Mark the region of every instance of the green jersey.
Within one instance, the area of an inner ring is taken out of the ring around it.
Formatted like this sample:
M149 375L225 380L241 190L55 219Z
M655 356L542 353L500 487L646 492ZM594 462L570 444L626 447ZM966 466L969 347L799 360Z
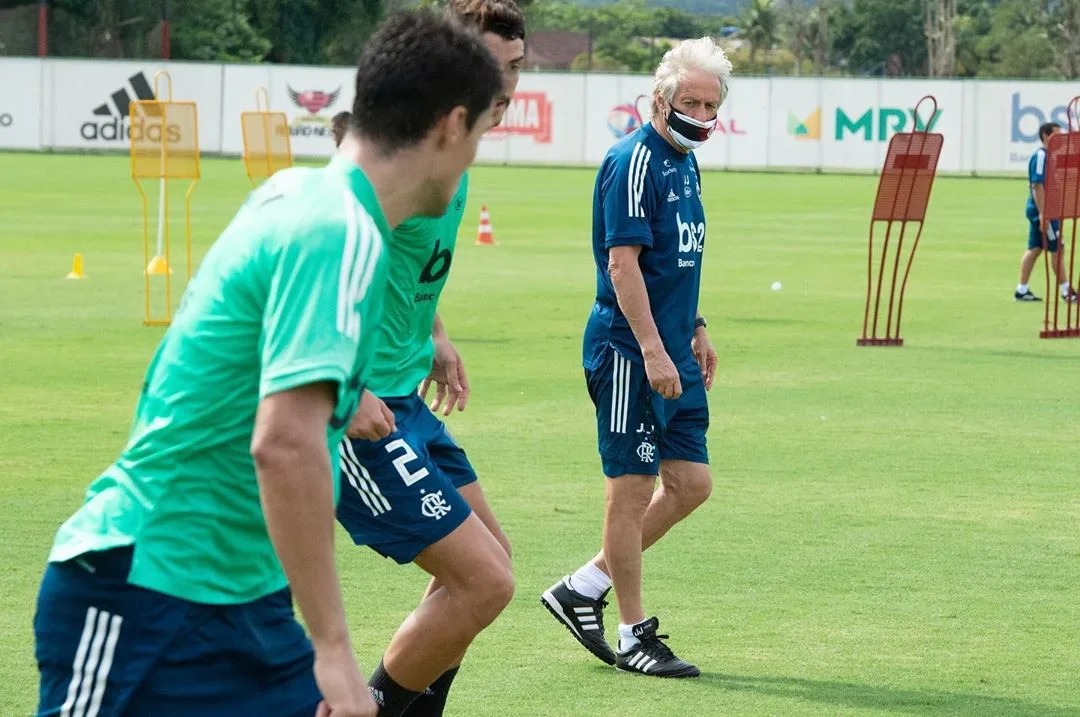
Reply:
M119 459L89 486L83 506L59 529L49 561L65 561L91 551L134 545L129 583L194 602L222 605L248 602L286 587L286 580L267 533L250 449L258 402L268 395L317 382L331 382L337 385L337 404L326 434L336 501L338 495L337 448L359 400L369 369L385 276L383 239L390 231L371 186L357 166L338 157L321 169L296 168L279 172L252 194L207 254L149 365L128 442Z
M368 388L379 397L396 397L411 395L430 372L435 351L431 331L438 300L448 277L468 191L468 177L466 173L446 213L438 218L415 217L397 226L387 247L389 276L378 335L375 359Z

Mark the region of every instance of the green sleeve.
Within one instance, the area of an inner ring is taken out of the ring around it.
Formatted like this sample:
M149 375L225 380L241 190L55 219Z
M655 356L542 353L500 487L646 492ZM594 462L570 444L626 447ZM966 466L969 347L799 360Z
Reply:
M340 226L328 225L291 236L276 250L267 301L263 316L260 397L321 381L331 381L343 385L348 383L356 365L360 345L362 304L375 271L381 249L381 239L369 218L359 212Z

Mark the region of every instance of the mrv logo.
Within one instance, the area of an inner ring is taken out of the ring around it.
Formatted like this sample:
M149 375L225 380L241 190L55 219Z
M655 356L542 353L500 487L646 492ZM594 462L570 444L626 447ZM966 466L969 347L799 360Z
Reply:
M679 212L676 217L679 234L679 253L703 253L705 238L705 223L682 222ZM685 259L680 256L678 263L678 268L693 268L696 264L695 259Z
M133 134L136 141L147 139L156 142L161 141L162 123L144 123L141 119L133 127L129 118L130 104L133 100L155 100L156 98L143 72L140 72L128 78L128 82L135 95L132 99L127 87L121 87L109 96L109 100L101 104L92 111L95 119L84 122L80 128L80 136L88 142L114 142L128 140ZM167 142L176 142L180 140L180 128L175 125L168 125L165 129Z
M943 110L937 110L927 124L922 117L917 116L914 109L882 108L877 109L877 119L875 123L873 108L868 109L854 120L840 107L836 109L835 140L842 141L846 134L855 134L862 133L864 141L884 141L890 138L892 134L905 131L909 124L914 125L916 131L933 131ZM874 133L876 127L876 138Z
M1017 92L1012 94L1011 101L1011 121L1010 125L1011 143L1039 143L1039 126L1047 122L1055 122L1059 124L1066 130L1069 126L1068 110L1065 105L1054 107L1047 114L1035 106L1021 106L1021 93Z

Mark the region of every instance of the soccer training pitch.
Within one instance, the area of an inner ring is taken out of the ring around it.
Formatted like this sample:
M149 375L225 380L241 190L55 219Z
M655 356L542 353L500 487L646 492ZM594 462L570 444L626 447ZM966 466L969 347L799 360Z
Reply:
M1061 717L1080 714L1080 478L1076 475L1080 341L1039 341L1043 305L1015 304L1011 298L1027 233L1024 180L939 179L904 305L904 348L857 348L865 292L867 224L877 180L872 177L706 173L702 189L709 220L701 304L721 359L708 437L716 489L708 503L645 556L645 603L678 654L702 667L700 680L662 681L616 673L587 654L538 602L541 591L592 555L599 546L604 490L595 443L595 422L580 368L581 334L596 282L590 247L592 170L476 168L463 231L440 313L466 362L474 392L467 411L450 419L513 543L517 593L510 607L473 645L450 698L447 715L492 716L944 715ZM2 154L0 166L0 543L3 547L0 624L0 715L18 717L34 710L37 684L31 624L39 578L56 527L77 507L87 483L122 449L145 368L162 330L143 327L140 204L125 157ZM362 666L369 673L399 622L418 600L426 581L416 567L399 567L339 534L338 550L351 626ZM207 160L192 203L195 256L201 257L250 188L240 160ZM473 245L480 204L489 206L497 247ZM85 255L87 281L64 281L75 251ZM1044 297L1042 259L1032 289ZM182 231L175 231L173 254L182 255ZM613 605L608 616L610 640L618 619Z

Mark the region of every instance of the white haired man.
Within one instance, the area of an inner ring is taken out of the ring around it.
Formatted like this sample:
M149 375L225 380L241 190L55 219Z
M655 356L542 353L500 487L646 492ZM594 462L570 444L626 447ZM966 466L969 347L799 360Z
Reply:
M685 41L666 53L655 75L651 121L610 149L600 168L594 189L593 250L597 271L597 296L584 333L583 358L587 387L596 409L599 451L607 478L602 550L595 558L542 594L541 602L595 656L620 670L661 677L697 677L698 668L676 657L657 633L658 619L646 617L641 598L642 553L709 498L712 484L705 441L709 420L706 392L712 385L718 360L697 307L705 234L700 174L693 151L711 136L726 93L732 66L721 49L706 37ZM618 652L605 641L603 625L604 596L613 585L618 599L620 616Z

